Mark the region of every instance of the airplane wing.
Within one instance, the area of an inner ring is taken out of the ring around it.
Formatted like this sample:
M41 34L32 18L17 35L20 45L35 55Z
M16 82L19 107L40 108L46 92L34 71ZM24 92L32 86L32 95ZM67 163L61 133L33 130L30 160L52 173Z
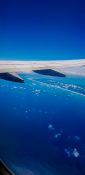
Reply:
M66 75L70 74L73 75L78 75L85 76L85 59L82 59L78 60L61 60L39 61L14 61L8 60L10 61L0 60L0 78L3 79L16 82L20 82L22 83L25 81L17 74L20 73L26 73L32 71L39 74L51 76L66 77Z

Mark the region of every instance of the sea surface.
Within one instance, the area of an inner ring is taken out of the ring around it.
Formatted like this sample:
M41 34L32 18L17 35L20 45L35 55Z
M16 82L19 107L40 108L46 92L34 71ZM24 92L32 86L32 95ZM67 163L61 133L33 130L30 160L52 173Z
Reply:
M33 73L28 74L21 74L22 78L24 78L25 82L24 84L9 82L4 80L0 80L0 157L16 175L85 175L85 77L70 76L70 75L65 78L57 78L47 77Z

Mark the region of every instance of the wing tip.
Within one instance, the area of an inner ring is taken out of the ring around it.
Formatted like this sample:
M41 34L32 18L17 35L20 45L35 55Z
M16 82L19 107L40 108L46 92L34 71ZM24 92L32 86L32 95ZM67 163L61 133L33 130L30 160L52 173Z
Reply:
M33 70L33 72L44 75L56 77L66 77L66 75L58 71L51 69L41 69L43 70L39 69L41 70Z
M14 73L0 73L0 78L6 80L14 82L23 83L24 83L24 79L21 78L21 77Z

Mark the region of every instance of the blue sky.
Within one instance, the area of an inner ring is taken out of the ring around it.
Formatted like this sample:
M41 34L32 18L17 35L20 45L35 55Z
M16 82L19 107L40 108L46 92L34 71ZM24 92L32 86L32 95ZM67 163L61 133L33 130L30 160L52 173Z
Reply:
M85 4L84 0L1 0L0 3L0 59L37 59L35 60L42 59L76 59L85 58Z

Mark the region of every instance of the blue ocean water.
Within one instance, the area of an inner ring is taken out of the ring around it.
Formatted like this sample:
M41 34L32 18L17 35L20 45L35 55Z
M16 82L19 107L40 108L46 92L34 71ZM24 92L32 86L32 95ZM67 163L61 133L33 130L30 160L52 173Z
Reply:
M18 175L69 175L85 175L85 77L69 76L65 78L54 78L42 76L32 73L30 74L22 74L21 76L25 79L25 83L21 84L10 82L4 80L0 80L0 158L5 161L10 168Z

